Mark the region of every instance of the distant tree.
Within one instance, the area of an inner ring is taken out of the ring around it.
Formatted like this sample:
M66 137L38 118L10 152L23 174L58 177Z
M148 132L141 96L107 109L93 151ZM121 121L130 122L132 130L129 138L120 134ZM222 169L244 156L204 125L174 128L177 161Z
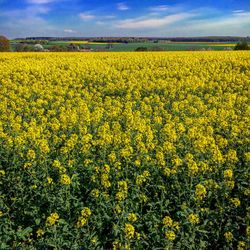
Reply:
M146 47L139 47L134 50L136 51L148 51L148 48Z
M75 51L79 51L79 46L75 44L71 43L72 44L67 45L67 50L69 51L73 51L71 52Z
M40 44L36 44L36 46L35 44L33 48L35 49L33 50L39 52L44 51L44 47Z
M234 50L249 50L250 48L247 42L244 41L242 42L237 43L235 47L234 46Z
M18 43L15 47L15 51L18 52L27 52L34 51L33 45L32 47L31 45L24 43Z
M8 39L4 36L0 36L0 52L6 52L10 51L10 43Z
M60 52L67 51L67 48L65 46L61 45L54 45L50 47L49 46L49 50L53 52Z

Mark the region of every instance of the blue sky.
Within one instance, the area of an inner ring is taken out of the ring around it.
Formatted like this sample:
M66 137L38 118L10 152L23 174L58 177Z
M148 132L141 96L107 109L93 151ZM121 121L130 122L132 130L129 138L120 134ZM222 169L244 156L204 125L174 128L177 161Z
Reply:
M250 36L250 0L191 0L181 1L141 0L125 1L69 0L0 0L0 33L10 38L33 36L158 36L162 37L183 36L231 35L234 36Z

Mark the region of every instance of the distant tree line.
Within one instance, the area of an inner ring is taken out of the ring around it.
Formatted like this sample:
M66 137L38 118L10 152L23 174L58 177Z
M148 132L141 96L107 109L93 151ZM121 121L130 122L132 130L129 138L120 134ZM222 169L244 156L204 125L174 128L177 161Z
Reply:
M20 38L20 40L31 40L39 41L43 40L52 41L74 41L83 40L93 42L118 42L123 43L154 42L160 41L181 42L234 42L243 41L250 42L250 37L223 36L209 36L207 37L34 37Z
M49 43L49 41L47 40L20 40L20 42L19 43L32 44L34 45L37 44L45 45Z
M30 38L26 40L16 40L16 44L12 44L12 49L9 40L4 36L0 36L0 52L9 51L13 50L18 52L39 51L50 51L54 52L67 51L89 51L93 50L88 46L80 47L72 41L72 43L65 45L49 45L49 38L43 40L41 37L38 39L32 39ZM88 41L97 42L108 42L107 46L102 48L96 49L96 51L107 51L113 48L112 42L124 42L128 43L137 42L144 42L149 41L145 38L120 38L116 40L116 38L108 39L104 37L99 38L90 40ZM150 47L140 46L134 50L137 51L164 51L165 49L158 46ZM246 40L241 40L243 41L238 42L234 48L234 50L249 50L250 48ZM232 37L230 37L230 41L234 41ZM191 39L202 39L200 38L188 38ZM155 43L156 40L150 41ZM222 38L226 40L226 37ZM175 38L178 39L183 39L181 38ZM219 42L218 38L216 41Z
M79 46L75 44L61 45L53 45L51 46L47 49L44 48L42 44L38 44L32 45L24 43L19 43L15 45L14 51L21 52L35 51L40 52L44 51L61 52L69 52L78 51L80 50Z

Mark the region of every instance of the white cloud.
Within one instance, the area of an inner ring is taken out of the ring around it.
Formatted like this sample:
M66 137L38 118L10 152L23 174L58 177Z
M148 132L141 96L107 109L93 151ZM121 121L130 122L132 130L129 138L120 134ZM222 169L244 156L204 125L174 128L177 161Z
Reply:
M88 21L92 20L96 18L96 16L87 12L82 12L84 13L80 13L79 16L82 20L87 21Z
M250 13L243 10L235 10L234 12L233 10L233 15L236 16L246 16Z
M244 10L234 10L233 13L240 13L244 12Z
M196 15L195 14L187 13L176 13L178 14L166 15L168 16L154 18L150 17L145 17L132 19L128 19L121 21L120 21L114 25L118 28L129 29L141 29L156 28L169 25L192 17Z
M20 19L24 18L35 17L43 14L47 14L50 10L50 8L42 6L28 6L27 8L23 9L15 9L8 11L2 12L1 15L11 19L20 18Z
M150 11L155 12L161 12L169 10L171 8L167 5L159 5L157 6L156 6L149 8Z
M71 29L64 29L64 32L67 33L76 33L76 31Z
M250 12L244 12L247 14L243 16L237 16L233 15L216 18L194 20L190 20L184 23L180 26L174 27L169 29L169 32L181 36L209 36L213 35L220 36L226 35L231 36L249 36L250 16Z
M126 3L122 2L117 4L117 9L121 11L125 11L130 9L130 8Z

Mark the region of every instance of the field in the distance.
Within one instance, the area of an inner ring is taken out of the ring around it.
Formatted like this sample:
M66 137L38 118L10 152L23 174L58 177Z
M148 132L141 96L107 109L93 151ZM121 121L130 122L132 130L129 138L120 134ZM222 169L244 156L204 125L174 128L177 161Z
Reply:
M247 249L250 234L249 219L249 174L250 152L249 128L250 120L249 97L250 75L250 52L227 52L85 53L0 53L0 249L76 249L133 249L137 250L184 249Z
M156 43L152 42L147 42L115 43L97 42L81 41L49 41L48 44L44 45L44 48L49 49L55 45L59 45L66 46L72 43L77 45L81 48L89 48L95 50L107 50L112 52L133 51L140 47L144 47L150 50L158 50L177 51L200 50L204 49L209 50L224 50L229 48L233 49L237 42L230 42L226 43L224 42L220 43L216 42L166 42L168 43L160 42ZM13 50L17 44L21 41L13 40L11 42Z

